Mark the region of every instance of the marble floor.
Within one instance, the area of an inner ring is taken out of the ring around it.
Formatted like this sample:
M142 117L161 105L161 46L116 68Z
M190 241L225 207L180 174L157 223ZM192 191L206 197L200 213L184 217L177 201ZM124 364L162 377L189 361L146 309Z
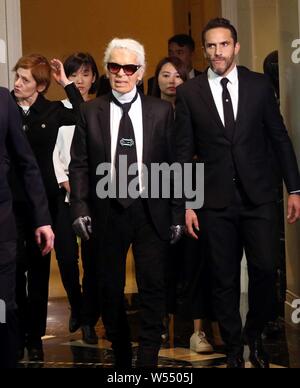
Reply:
M108 368L112 367L113 360L109 342L105 340L105 332L100 320L96 328L100 339L97 346L86 345L82 342L80 330L73 335L68 332L69 309L66 298L50 298L49 305L48 324L47 335L44 339L44 347L45 359L43 363L32 363L28 361L26 353L24 360L19 363L19 368ZM211 355L200 355L189 350L189 341L192 331L192 322L184 320L180 317L175 317L174 324L174 336L171 341L173 343L166 342L161 349L159 361L159 366L165 368L224 368L226 359L222 353L222 349ZM300 368L300 327L297 329L287 326L281 321L279 331L270 333L265 340L265 345L270 355L273 368ZM134 349L137 345L138 319L138 312L129 308L128 317L132 329ZM245 359L248 359L248 348L245 346Z

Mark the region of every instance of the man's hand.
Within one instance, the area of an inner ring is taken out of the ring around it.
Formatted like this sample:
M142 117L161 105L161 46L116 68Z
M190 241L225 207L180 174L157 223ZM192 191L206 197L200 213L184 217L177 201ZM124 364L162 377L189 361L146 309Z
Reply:
M289 195L288 202L288 217L287 215L288 222L289 224L293 224L297 222L299 220L300 216L300 196L296 194L291 194L293 195Z
M86 217L80 217L76 219L73 223L73 229L77 236L84 240L84 241L88 241L90 239L90 235L92 232L92 227L91 218L88 216L84 216Z
M65 181L65 182L60 183L60 186L66 190L66 192L70 194L71 190L69 181Z
M170 228L170 244L173 245L175 244L181 239L185 232L185 226L183 225L172 225Z
M186 211L186 230L188 235L194 239L198 240L199 239L196 233L195 234L195 229L198 233L200 231L199 226L198 218L196 214L193 210L189 209L187 210Z
M35 238L37 243L41 250L41 252L43 256L47 255L53 249L54 243L54 238L55 238L54 234L50 225L46 225L48 226L42 226L36 229L35 234Z

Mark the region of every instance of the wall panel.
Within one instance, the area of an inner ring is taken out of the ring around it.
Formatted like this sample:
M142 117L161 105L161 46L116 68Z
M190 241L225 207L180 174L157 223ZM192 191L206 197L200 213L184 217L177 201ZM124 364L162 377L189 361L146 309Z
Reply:
M102 72L102 65L103 52L108 41L115 37L131 37L139 40L145 45L148 64L148 75L152 75L157 61L166 54L166 43L168 39L174 33L173 0L154 0L150 1L138 0L114 0L113 5L110 1L94 0L79 1L69 0L21 0L23 43L23 53L40 52L50 58L54 56L62 58L77 50L89 51L96 59L100 69ZM52 86L49 93L50 98L58 98L62 96L59 88Z

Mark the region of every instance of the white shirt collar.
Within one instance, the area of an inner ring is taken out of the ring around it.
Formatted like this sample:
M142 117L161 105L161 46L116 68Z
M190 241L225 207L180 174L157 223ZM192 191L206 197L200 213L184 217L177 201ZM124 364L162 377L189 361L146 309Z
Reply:
M120 94L122 93L117 92L114 90L112 90L112 92L115 98L122 104L131 102L135 96L137 92L137 88L135 86L134 89L131 91L125 94Z
M225 77L221 76L220 76L214 72L213 71L210 67L208 70L208 80L213 82L217 84L220 84L221 79ZM234 85L235 84L238 82L238 72L237 67L236 65L233 69L226 77L228 79L230 83Z

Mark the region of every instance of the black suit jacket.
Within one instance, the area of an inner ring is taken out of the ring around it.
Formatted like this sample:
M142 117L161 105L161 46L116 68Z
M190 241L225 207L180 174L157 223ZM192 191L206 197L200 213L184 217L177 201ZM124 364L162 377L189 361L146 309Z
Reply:
M81 94L73 83L66 86L65 90L72 105L73 109L66 108L61 101L48 101L41 93L30 108L29 115L24 116L22 108L18 107L23 126L27 128L25 132L39 166L48 198L55 198L59 192L59 188L55 174L53 163L53 153L59 128L64 125L75 125L79 114L79 106L83 101ZM19 183L18 175L14 167L11 177L11 183L13 188L14 202L22 202L27 200L23 188Z
M96 176L96 169L100 163L111 163L110 114L110 99L108 95L96 99L81 106L81 121L76 127L71 150L70 178L71 188L71 208L73 219L83 216L91 215L93 224L93 230L98 233L99 239L106 227L106 222L109 215L110 199L99 199L96 194L96 185L103 176ZM173 136L174 113L171 104L155 98L140 95L142 101L143 121L143 163L148 166L152 163L172 163L174 159ZM184 221L184 210L176 207L175 202L171 208L169 199L148 199L147 202L151 218L161 238L169 239L169 228L172 223L181 225Z
M300 178L295 154L276 101L272 87L268 80L264 75L252 72L243 67L238 67L239 85L239 97L238 112L234 137L232 142L224 136L224 127L218 113L208 81L207 73L202 74L193 80L189 81L177 89L176 117L177 157L180 162L190 162L195 152L200 162L205 164L205 199L204 208L223 208L229 205L232 198L234 187L233 177L235 173L234 164L239 178L251 202L257 205L277 200L277 184L275 171L272 170L272 159L271 146L279 161L285 183L289 192L300 190Z
M12 208L12 196L7 177L10 166L10 161L12 157L18 164L27 194L32 206L34 223L35 227L52 224L48 210L48 204L39 169L27 140L22 130L20 116L17 107L8 90L0 87L0 241L7 241L16 239L16 231L14 218Z

